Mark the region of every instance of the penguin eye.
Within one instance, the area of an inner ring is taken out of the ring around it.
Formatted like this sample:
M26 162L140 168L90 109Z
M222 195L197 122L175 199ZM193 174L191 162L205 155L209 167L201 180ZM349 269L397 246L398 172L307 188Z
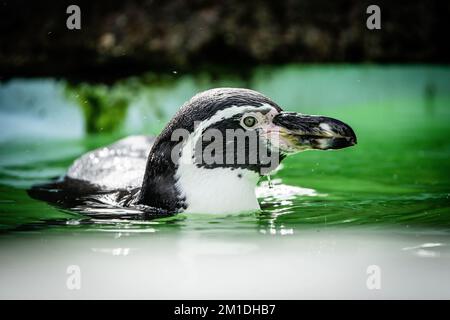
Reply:
M244 125L249 128L250 128L256 125L257 121L257 119L253 116L246 116L243 120Z

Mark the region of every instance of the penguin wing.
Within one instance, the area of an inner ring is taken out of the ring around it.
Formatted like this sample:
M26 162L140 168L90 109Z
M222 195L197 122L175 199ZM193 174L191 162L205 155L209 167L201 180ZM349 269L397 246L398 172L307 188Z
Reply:
M148 155L155 140L154 137L140 135L138 136L130 136L120 140L108 146L93 150L76 159L66 174L66 178L80 180L99 187L104 190L128 189L133 188L140 187L145 173L145 169Z

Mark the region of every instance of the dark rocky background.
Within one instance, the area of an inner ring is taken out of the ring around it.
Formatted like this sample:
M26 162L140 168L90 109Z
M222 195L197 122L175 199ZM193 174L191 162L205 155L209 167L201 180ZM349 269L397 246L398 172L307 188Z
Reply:
M342 1L308 0L249 1L239 0L220 1L148 0L120 1L50 1L46 0L34 1L15 0L11 1L0 1L0 76L4 79L15 76L51 76L106 81L151 70L158 72L188 71L193 72L219 66L241 72L257 64L339 62L412 63L448 63L450 55L448 41L448 22L450 18L450 1ZM367 30L366 25L366 8L370 3L381 6L382 30ZM71 4L78 4L81 9L82 30L67 30L66 25L66 7Z

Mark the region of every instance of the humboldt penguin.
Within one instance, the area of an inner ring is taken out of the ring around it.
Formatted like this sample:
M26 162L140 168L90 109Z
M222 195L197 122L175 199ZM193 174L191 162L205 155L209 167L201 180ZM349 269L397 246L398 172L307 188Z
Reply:
M105 147L88 152L76 160L64 176L52 183L30 189L31 196L71 208L83 208L83 212L99 210L103 207L122 209L123 216L136 211L145 213L149 216L171 215L182 212L189 214L198 213L219 214L238 213L259 210L255 189L261 176L267 175L278 166L285 157L301 151L316 149L320 150L339 149L356 145L357 137L351 127L343 122L329 117L282 111L281 107L264 95L253 90L238 88L217 88L198 93L183 105L156 138L145 136L131 136Z

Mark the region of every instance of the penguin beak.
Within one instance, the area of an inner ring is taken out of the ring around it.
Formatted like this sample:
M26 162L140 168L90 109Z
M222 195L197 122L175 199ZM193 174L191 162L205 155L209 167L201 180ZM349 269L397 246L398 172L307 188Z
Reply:
M307 115L291 112L281 112L273 118L273 124L278 127L280 141L280 148L287 152L295 152L312 149L324 150L333 149L339 149L349 147L355 145L357 141L356 135L350 126L339 120L327 117Z

